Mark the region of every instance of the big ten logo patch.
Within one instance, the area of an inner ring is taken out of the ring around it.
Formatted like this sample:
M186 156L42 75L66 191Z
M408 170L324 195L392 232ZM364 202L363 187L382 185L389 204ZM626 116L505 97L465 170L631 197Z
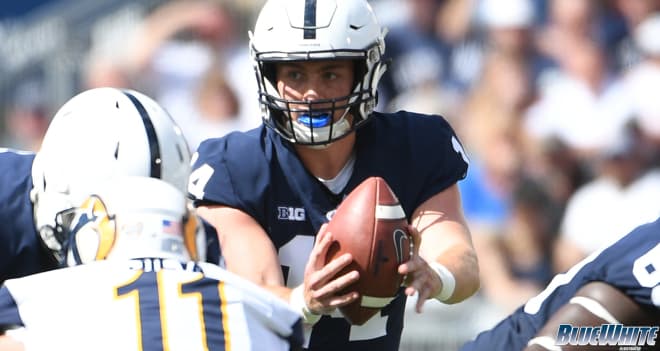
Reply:
M305 208L292 207L280 206L277 208L278 214L278 220L301 221L305 221Z

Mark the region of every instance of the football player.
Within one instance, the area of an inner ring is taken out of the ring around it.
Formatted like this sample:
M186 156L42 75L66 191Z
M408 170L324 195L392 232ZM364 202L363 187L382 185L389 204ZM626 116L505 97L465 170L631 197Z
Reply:
M258 83L263 126L247 132L238 132L203 142L197 150L188 188L200 215L216 227L228 269L278 293L305 316L308 348L316 350L398 350L402 327L406 295L418 294L417 312L421 311L424 301L433 298L449 303L459 302L472 295L479 286L477 260L463 215L456 183L467 175L468 160L453 130L443 117L401 111L394 114L375 113L378 81L386 68L383 62L384 32L366 0L272 0L266 2L259 15L251 39L250 47ZM353 259L349 253L326 264L325 258L333 237L323 227L344 196L369 176L379 176L385 179L399 199L416 238L421 240L418 255L399 266L399 273L407 275L406 287L374 317L361 326L349 324L335 308L359 299L356 291L339 292L360 278L357 271L331 278Z
M205 251L204 239L187 207L187 200L183 192L162 180L149 177L114 177L106 184L94 184L89 189L91 195L79 206L59 214L57 220L64 234L55 238L62 248L60 258L65 268L9 280L0 289L0 327L6 334L5 338L21 344L27 350L187 350L283 350L300 349L303 339L302 324L299 314L278 297L214 264L203 262Z
M660 218L654 222L642 225L615 243L589 256L566 272L555 276L547 288L493 328L480 334L462 347L460 351L494 350L511 351L524 350L528 351L559 350L619 350L621 346L616 344L615 330L603 332L602 325L641 326L651 326L660 327ZM578 334L572 340L583 340L581 345L568 342L568 333L561 338L559 334L561 324L577 327L590 326L601 327L599 336L591 341L592 345L585 345L592 337ZM610 338L613 342L608 345L603 343Z
M0 281L56 268L58 264L59 243L56 239L61 233L54 220L57 214L74 206L85 193L85 185L122 175L139 175L161 179L184 191L187 185L190 155L186 142L180 131L166 111L150 98L136 91L107 88L97 88L80 93L65 103L54 116L44 137L40 151L36 154L0 149L0 243ZM217 260L218 252L216 235L211 226L206 226L209 236L209 260ZM77 184L78 194L72 191L73 182Z

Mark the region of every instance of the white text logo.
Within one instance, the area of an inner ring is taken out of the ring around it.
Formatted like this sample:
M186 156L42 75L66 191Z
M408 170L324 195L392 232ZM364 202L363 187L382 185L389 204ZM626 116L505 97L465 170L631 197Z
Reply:
M277 207L278 215L278 219L280 220L301 221L305 221L305 209L303 208L288 207L282 206Z
M625 326L621 324L603 324L600 326L574 326L570 324L560 324L557 332L556 345L560 346L565 345L575 345L584 346L588 345L597 346L611 345L626 346L655 346L659 326Z

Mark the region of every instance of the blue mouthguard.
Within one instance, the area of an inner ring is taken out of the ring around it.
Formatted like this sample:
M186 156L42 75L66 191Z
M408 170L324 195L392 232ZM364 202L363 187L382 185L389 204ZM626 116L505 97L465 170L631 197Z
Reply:
M324 114L310 116L309 114L304 114L298 117L298 122L308 127L317 128L328 126L330 124L331 120L330 114L326 113L322 113Z

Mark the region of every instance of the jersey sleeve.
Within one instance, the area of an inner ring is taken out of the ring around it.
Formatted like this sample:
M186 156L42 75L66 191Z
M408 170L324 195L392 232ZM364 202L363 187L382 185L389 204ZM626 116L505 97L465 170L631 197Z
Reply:
M18 306L14 298L5 284L0 289L0 331L2 331L24 325L20 317Z
M193 200L195 205L208 203L215 204L236 205L236 198L226 163L225 154L227 147L227 139L210 139L202 142L193 157L193 162L188 187L189 197Z
M603 276L602 280L616 287L634 300L640 305L656 311L660 311L660 295L658 291L660 287L660 236L658 232L660 228L660 219L658 221L639 226L625 237L606 249L601 255L606 262L603 266Z
M0 243L0 284L7 279L19 277L51 269L58 266L56 261L44 249L34 223L33 206L30 196L32 185L31 170L34 157L33 153L4 149L0 148Z
M410 131L413 148L413 155L416 159L415 163L421 167L420 174L424 175L424 179L418 179L423 185L424 191L421 195L420 203L453 185L466 177L469 163L467 155L453 129L443 117L435 115L428 115L410 114L407 118L414 118L417 123L411 123Z
M188 192L195 206L206 205L223 205L240 209L255 218L259 218L263 195L269 184L268 177L268 163L265 158L260 143L260 129L247 133L234 132L220 139L210 139L201 143L193 159L192 171L189 179Z

